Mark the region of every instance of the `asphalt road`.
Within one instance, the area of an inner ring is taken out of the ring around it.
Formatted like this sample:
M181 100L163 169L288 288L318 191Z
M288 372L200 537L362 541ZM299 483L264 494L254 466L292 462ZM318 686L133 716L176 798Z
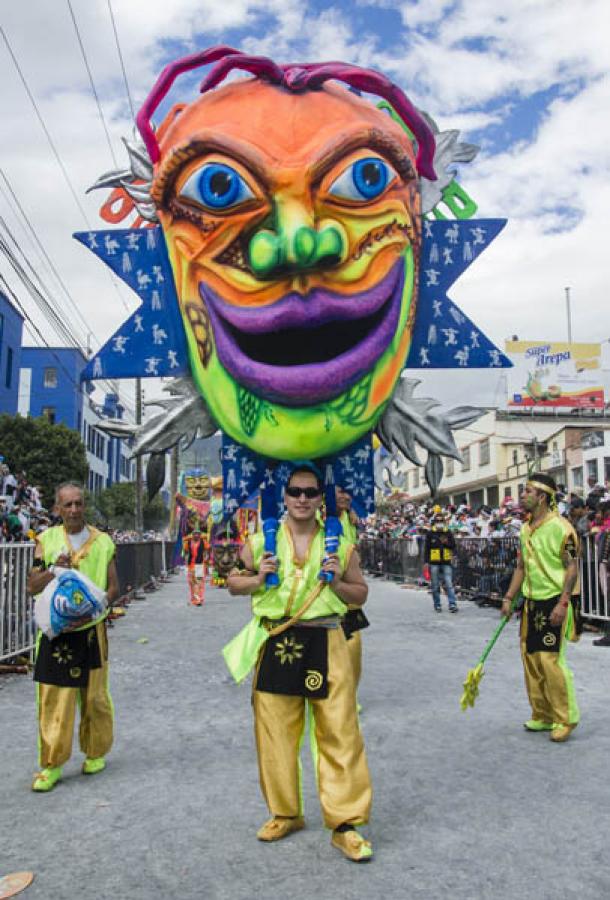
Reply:
M105 772L92 778L80 775L82 756L77 750L64 771L64 780L48 795L33 794L28 787L36 764L36 734L33 684L28 677L11 676L0 681L0 875L24 869L36 872L35 882L22 896L28 900L173 900L252 900L259 897L324 900L394 898L470 900L599 900L610 893L610 823L608 790L610 650L593 646L588 633L569 653L584 721L567 744L553 746L546 735L526 734L521 725L528 716L514 624L510 624L489 660L475 710L460 712L461 682L478 657L497 622L497 612L461 602L458 616L433 614L430 595L373 580L367 609L372 625L364 634L364 673L360 693L362 724L376 793L369 832L376 858L368 865L351 864L332 848L321 822L310 762L304 755L307 829L275 845L260 844L254 834L267 815L258 788L248 685L234 686L225 671L219 650L248 618L248 602L211 589L203 609L187 607L185 576L176 576L169 585L131 608L111 632L111 686L116 708L116 741Z

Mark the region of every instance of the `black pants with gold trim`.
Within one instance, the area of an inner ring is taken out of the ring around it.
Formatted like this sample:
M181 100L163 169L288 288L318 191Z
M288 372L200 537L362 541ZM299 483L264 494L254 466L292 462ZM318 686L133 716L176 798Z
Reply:
M312 707L317 747L317 779L324 824L331 829L345 823L356 825L368 822L372 799L372 787L356 707L354 670L343 629L337 628L328 631L328 697L321 700L308 700ZM302 814L299 754L305 723L305 697L276 694L253 690L253 702L260 782L263 794L272 815L294 817Z
M37 694L39 737L39 763L41 768L50 768L64 765L71 756L75 718L77 703L80 707L79 743L81 749L88 758L104 757L110 750L113 742L113 707L108 688L108 648L105 623L97 623L96 627L102 661L102 668L90 669L88 683L86 688L62 687L41 683L36 684Z

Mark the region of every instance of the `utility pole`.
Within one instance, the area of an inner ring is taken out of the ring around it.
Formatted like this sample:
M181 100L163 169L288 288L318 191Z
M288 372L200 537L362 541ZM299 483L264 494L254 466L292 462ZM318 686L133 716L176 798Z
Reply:
M566 302L567 324L568 343L572 343L572 333L571 316L570 293L570 287L565 287Z
M143 472L142 455L136 456L136 475L135 498L135 530L141 535L143 531ZM136 425L140 426L142 422L142 402L141 379L137 377L136 382L135 413L136 419Z
M174 541L177 535L176 508L176 496L178 489L179 457L179 442L172 448L170 456L170 538Z

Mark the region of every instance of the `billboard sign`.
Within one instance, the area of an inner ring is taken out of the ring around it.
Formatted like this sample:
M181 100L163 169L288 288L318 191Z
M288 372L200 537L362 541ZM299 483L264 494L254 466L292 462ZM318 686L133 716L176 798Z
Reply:
M513 363L513 368L508 371L508 406L512 408L519 407L535 407L604 408L604 393L601 363L601 345L597 343L579 343L531 341L506 341L506 352Z

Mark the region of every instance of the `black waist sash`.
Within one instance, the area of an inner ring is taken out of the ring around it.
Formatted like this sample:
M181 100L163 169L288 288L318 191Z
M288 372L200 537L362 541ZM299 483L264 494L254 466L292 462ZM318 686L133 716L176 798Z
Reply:
M41 635L34 671L34 680L41 683L63 687L88 687L89 670L101 668L102 661L96 626L83 631L65 632L51 641L46 635Z
M271 693L296 696L303 696L309 699L325 699L328 695L328 629L323 627L300 627L296 625L276 636L268 639L264 647L256 683L256 690Z
M562 625L552 625L549 620L552 611L559 600L559 595L545 600L526 599L527 621L526 647L527 653L548 652L559 652L561 644L561 635Z
M342 620L342 625L346 638L349 639L352 634L369 626L369 622L362 609L349 609Z

